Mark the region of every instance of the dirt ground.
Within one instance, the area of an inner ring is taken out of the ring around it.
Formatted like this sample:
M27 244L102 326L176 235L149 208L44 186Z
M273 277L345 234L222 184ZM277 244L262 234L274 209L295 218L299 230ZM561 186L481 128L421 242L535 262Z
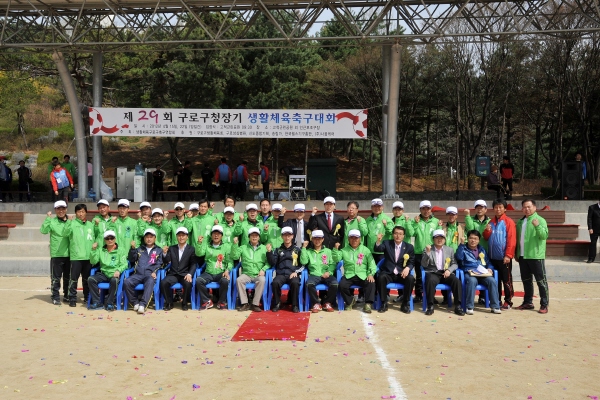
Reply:
M0 397L4 399L130 398L183 399L276 399L284 398L343 399L419 398L444 399L589 399L600 395L600 383L595 379L599 366L600 322L595 311L600 303L599 284L550 283L550 313L544 315L529 311L509 310L498 316L477 308L474 316L458 317L441 307L430 317L418 309L409 315L401 314L395 305L388 313L366 315L359 311L312 314L306 342L285 341L267 342L231 342L230 338L249 314L235 311L151 311L140 317L132 311L122 312L89 311L80 304L75 308L54 306L50 303L49 278L0 278L0 300L3 305L0 377Z

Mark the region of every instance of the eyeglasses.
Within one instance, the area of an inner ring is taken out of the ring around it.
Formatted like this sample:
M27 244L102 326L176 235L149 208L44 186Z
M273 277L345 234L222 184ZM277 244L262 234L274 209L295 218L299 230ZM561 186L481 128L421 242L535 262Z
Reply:
M181 211L184 209L179 207L174 209L176 210L174 211Z
M104 239L106 240L115 240L115 237L113 236L109 236Z

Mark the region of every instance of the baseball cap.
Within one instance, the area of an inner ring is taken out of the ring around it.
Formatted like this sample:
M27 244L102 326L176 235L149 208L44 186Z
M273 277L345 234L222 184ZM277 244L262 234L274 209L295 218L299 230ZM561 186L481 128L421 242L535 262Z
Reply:
M398 202L394 202L392 208L399 208L404 209L404 205L403 202L397 201Z
M176 235L180 233L185 233L187 236L188 232L187 228L183 227L179 227L176 231Z
M284 234L293 234L293 229L290 227L283 227L281 232L282 236Z
M60 208L62 207L67 208L67 205L65 201L61 200L54 202L54 208Z
M324 204L328 203L332 203L335 204L336 202L334 198L335 197L329 196L325 197L325 198L323 202Z
M102 204L107 205L105 206L109 206L109 202L107 200L103 199L102 199L97 202L97 206L101 205Z
M314 230L312 233L312 237L315 238L324 238L324 234L322 230Z
M158 214L164 215L163 210L159 208L156 208L152 210L152 215L156 214L154 213L160 213Z
M250 228L248 232L248 236L249 236L253 233L259 234L260 236L260 230L258 228L254 227L252 228Z
M224 212L225 213L235 213L235 211L233 207L227 206L229 207L225 207Z
M197 203L192 203L191 205L190 203L189 210L199 210L199 204Z
M150 234L154 236L156 236L156 233L154 229L150 228L149 228L144 231L144 235L143 236L147 235L145 234Z
M348 236L351 237L360 237L361 235L360 231L357 229L352 229L351 231L350 229Z
M149 202L145 202L145 201L141 203L140 204L140 209L146 207L151 208L151 204Z
M480 200L475 201L474 206L475 209L478 206L482 206L487 208L487 204L484 200L480 199Z
M126 199L120 199L118 202L118 206L124 206L129 208L130 206L130 202Z
M458 212L457 208L453 206L450 206L446 208L446 214L458 214Z
M211 232L211 233L217 231L221 233L222 235L223 233L223 227L219 225L216 225L212 227Z
M246 211L253 210L258 210L258 206L254 203L249 203L251 204L246 205Z
M420 208L426 207L431 208L432 206L430 201L428 200L424 200L420 202L419 207Z
M301 203L297 204L295 204L294 207L294 211L299 211L304 212L305 210L305 205Z
M104 232L103 237L104 238L108 238L106 237L112 236L116 238L116 235L114 231L112 230L108 230Z
M434 230L432 235L434 238L440 236L445 238L445 234L443 230L439 229L435 230Z
M281 211L283 207L281 204L277 203L278 204L274 204L273 203L272 210Z
M376 198L372 200L371 203L372 207L374 205L383 205L383 203L382 199L378 198Z
M174 209L179 208L185 209L185 205L183 203L179 202L177 202L176 204L175 202Z

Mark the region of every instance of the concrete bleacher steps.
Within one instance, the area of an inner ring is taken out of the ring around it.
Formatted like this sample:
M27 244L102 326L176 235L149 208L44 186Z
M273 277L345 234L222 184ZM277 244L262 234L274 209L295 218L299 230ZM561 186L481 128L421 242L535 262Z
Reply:
M49 236L40 233L40 227L46 217L44 214L32 214L20 212L13 212L11 213L0 213L0 222L4 223L7 220L21 222L14 227L9 229L9 237L5 240L0 240L0 276L49 276L50 270Z

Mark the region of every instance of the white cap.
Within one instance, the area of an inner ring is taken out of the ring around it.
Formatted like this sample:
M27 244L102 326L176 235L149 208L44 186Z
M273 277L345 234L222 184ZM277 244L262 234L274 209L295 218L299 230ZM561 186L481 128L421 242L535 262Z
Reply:
M214 225L211 230L211 233L217 231L221 233L222 235L223 233L223 227L219 225Z
M108 230L104 232L103 237L104 238L108 238L106 237L112 236L116 238L116 235L114 231L112 230Z
M434 238L438 236L441 236L445 238L445 234L443 230L441 229L436 229L438 230L434 230L432 235Z
M156 236L156 233L154 229L150 228L149 228L144 231L144 235L142 236L145 236L147 234L153 234L151 235Z
M185 233L187 236L188 232L188 229L184 227L179 227L176 231L176 235L180 233Z
M426 207L431 208L432 206L430 201L428 200L424 200L420 202L419 207L420 208Z
M105 206L109 206L109 202L107 200L103 199L102 199L97 202L97 206L101 205L102 204L107 205Z
M251 203L247 205L246 206L246 211L253 210L257 210L259 209L257 205L255 203Z
M335 197L329 196L325 197L325 198L323 202L324 204L328 203L332 203L335 204L336 202L334 198Z
M130 202L126 199L120 199L118 202L118 206L125 206L129 208L130 206Z
M371 201L371 206L378 205L383 205L383 203L382 199L378 198L376 198Z
M324 234L322 230L314 230L312 233L312 237L315 238L324 238Z
M151 204L149 202L143 201L145 202L141 202L140 205L140 209L144 207L146 207L151 208Z
M185 209L185 205L183 203L179 202L177 202L176 204L175 202L174 209L179 208Z
M348 236L351 237L361 237L361 234L359 230L357 229L353 229L349 231Z
M446 214L458 214L458 212L457 208L453 206L450 206L446 208Z
M235 213L235 211L233 207L228 206L227 208L226 206L223 212L226 213L230 212L231 213Z
M67 208L67 205L65 201L61 200L54 202L54 209L62 207Z
M392 208L399 208L404 209L404 205L403 202L397 201L398 202L394 202Z
M304 212L305 210L305 205L301 203L297 204L295 204L294 207L294 211L300 211Z
M281 233L282 235L287 233L288 234L293 234L293 229L290 227L283 227Z
M154 208L152 211L152 215L156 214L154 213L160 213L158 214L164 215L163 210L159 208Z
M197 203L192 203L191 205L190 203L189 210L199 210L199 204Z
M253 233L259 234L260 236L260 230L258 228L254 227L252 228L250 228L248 232L248 236L249 236Z
M480 200L475 201L474 206L475 209L478 206L482 206L487 208L487 204L484 200L480 199Z
M283 207L281 204L277 203L278 204L273 204L272 206L272 210L281 211Z

